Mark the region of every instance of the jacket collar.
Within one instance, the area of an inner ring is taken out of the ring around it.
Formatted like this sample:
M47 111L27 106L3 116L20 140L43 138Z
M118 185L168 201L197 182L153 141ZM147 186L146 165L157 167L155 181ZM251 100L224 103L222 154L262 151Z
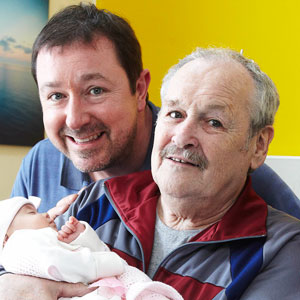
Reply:
M267 231L266 228L267 211L268 211L266 202L256 194L252 187L251 181L251 177L248 177L245 185L237 200L231 208L227 212L220 221L212 225L194 237L191 241L199 241L203 242L210 241L225 241L244 238L265 236Z
M146 233L151 235L145 238L149 239L153 238L155 223L157 201L160 194L157 186L154 182L150 171L146 171L109 179L106 183L115 205L124 221L140 239L144 239ZM265 236L266 232L267 205L264 200L257 195L254 191L251 184L251 178L248 176L245 186L237 200L220 221L212 225L194 237L191 241L205 242L214 241L225 241L243 238Z

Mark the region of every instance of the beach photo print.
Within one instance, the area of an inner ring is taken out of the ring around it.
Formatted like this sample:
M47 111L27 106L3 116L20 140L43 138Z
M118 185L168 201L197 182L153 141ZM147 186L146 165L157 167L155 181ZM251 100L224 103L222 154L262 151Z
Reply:
M33 42L40 31L46 23L48 19L48 0L0 0L0 144L9 145L14 145L33 146L35 143L44 138L44 132L41 107L39 100L37 87L32 77L30 63Z

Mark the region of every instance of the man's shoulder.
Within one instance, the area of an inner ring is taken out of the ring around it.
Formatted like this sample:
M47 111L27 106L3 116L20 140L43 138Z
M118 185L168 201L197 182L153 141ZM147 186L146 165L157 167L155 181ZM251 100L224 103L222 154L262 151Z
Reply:
M32 147L28 154L33 154L46 155L52 154L55 155L62 155L62 154L51 142L48 138L45 139L40 141Z
M44 139L36 144L28 153L25 157L24 160L25 164L30 164L35 163L38 161L40 166L42 166L43 162L48 165L57 165L57 163L62 161L65 157L51 142L49 139ZM50 164L48 163L51 162ZM37 167L39 166L34 166Z
M256 170L251 174L252 181L252 185L256 193L269 205L277 209L285 212L298 218L300 218L300 201L291 189L280 177L275 171L266 164L264 164Z
M54 146L47 138L37 143L28 153L23 160L20 171L28 184L30 183L35 190L39 185L39 189L46 189L42 186L45 184L49 185L54 180L57 184L57 180L60 180L60 170L62 170L66 160L66 157L58 150ZM31 190L30 194L33 192Z
M152 174L150 170L144 170L146 171L141 171L133 173L120 176L118 176L105 180L105 184L112 190L117 191L122 188L126 187L127 190L131 189L139 191L151 185L156 186L153 179Z
M285 241L296 238L300 240L300 220L286 213L276 209L270 206L268 206L267 229L269 238L272 238L277 240L277 241L281 240Z
M89 185L81 192L79 196L72 205L77 211L100 199L104 195L108 196L113 198L115 202L121 203L123 205L129 205L128 200L132 204L142 204L141 199L149 199L157 195L158 191L157 186L153 180L152 175L150 170L146 170L121 176L114 177L100 180L93 182Z

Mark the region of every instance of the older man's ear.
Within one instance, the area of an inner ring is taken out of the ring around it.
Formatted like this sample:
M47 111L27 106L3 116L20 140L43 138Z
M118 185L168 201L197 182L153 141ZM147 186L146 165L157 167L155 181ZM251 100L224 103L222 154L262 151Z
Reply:
M274 130L273 126L269 125L259 131L255 137L254 137L256 141L255 146L255 151L252 158L250 167L252 171L253 170L254 170L261 166L264 162L266 158L268 151L269 145L271 142L274 136Z

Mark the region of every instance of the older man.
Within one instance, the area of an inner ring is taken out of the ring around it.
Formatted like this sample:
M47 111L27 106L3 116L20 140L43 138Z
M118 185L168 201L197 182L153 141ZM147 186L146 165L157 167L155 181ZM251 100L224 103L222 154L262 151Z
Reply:
M69 212L89 222L105 242L131 264L139 267L155 279L172 285L187 299L294 299L300 297L299 273L300 265L300 224L298 220L268 206L253 190L249 173L263 164L274 132L272 125L279 102L275 86L266 74L252 61L231 50L217 49L199 49L170 70L164 80L162 88L162 106L157 122L152 159L152 177L149 171L111 179L105 182L106 197L99 194L100 181L88 187Z

